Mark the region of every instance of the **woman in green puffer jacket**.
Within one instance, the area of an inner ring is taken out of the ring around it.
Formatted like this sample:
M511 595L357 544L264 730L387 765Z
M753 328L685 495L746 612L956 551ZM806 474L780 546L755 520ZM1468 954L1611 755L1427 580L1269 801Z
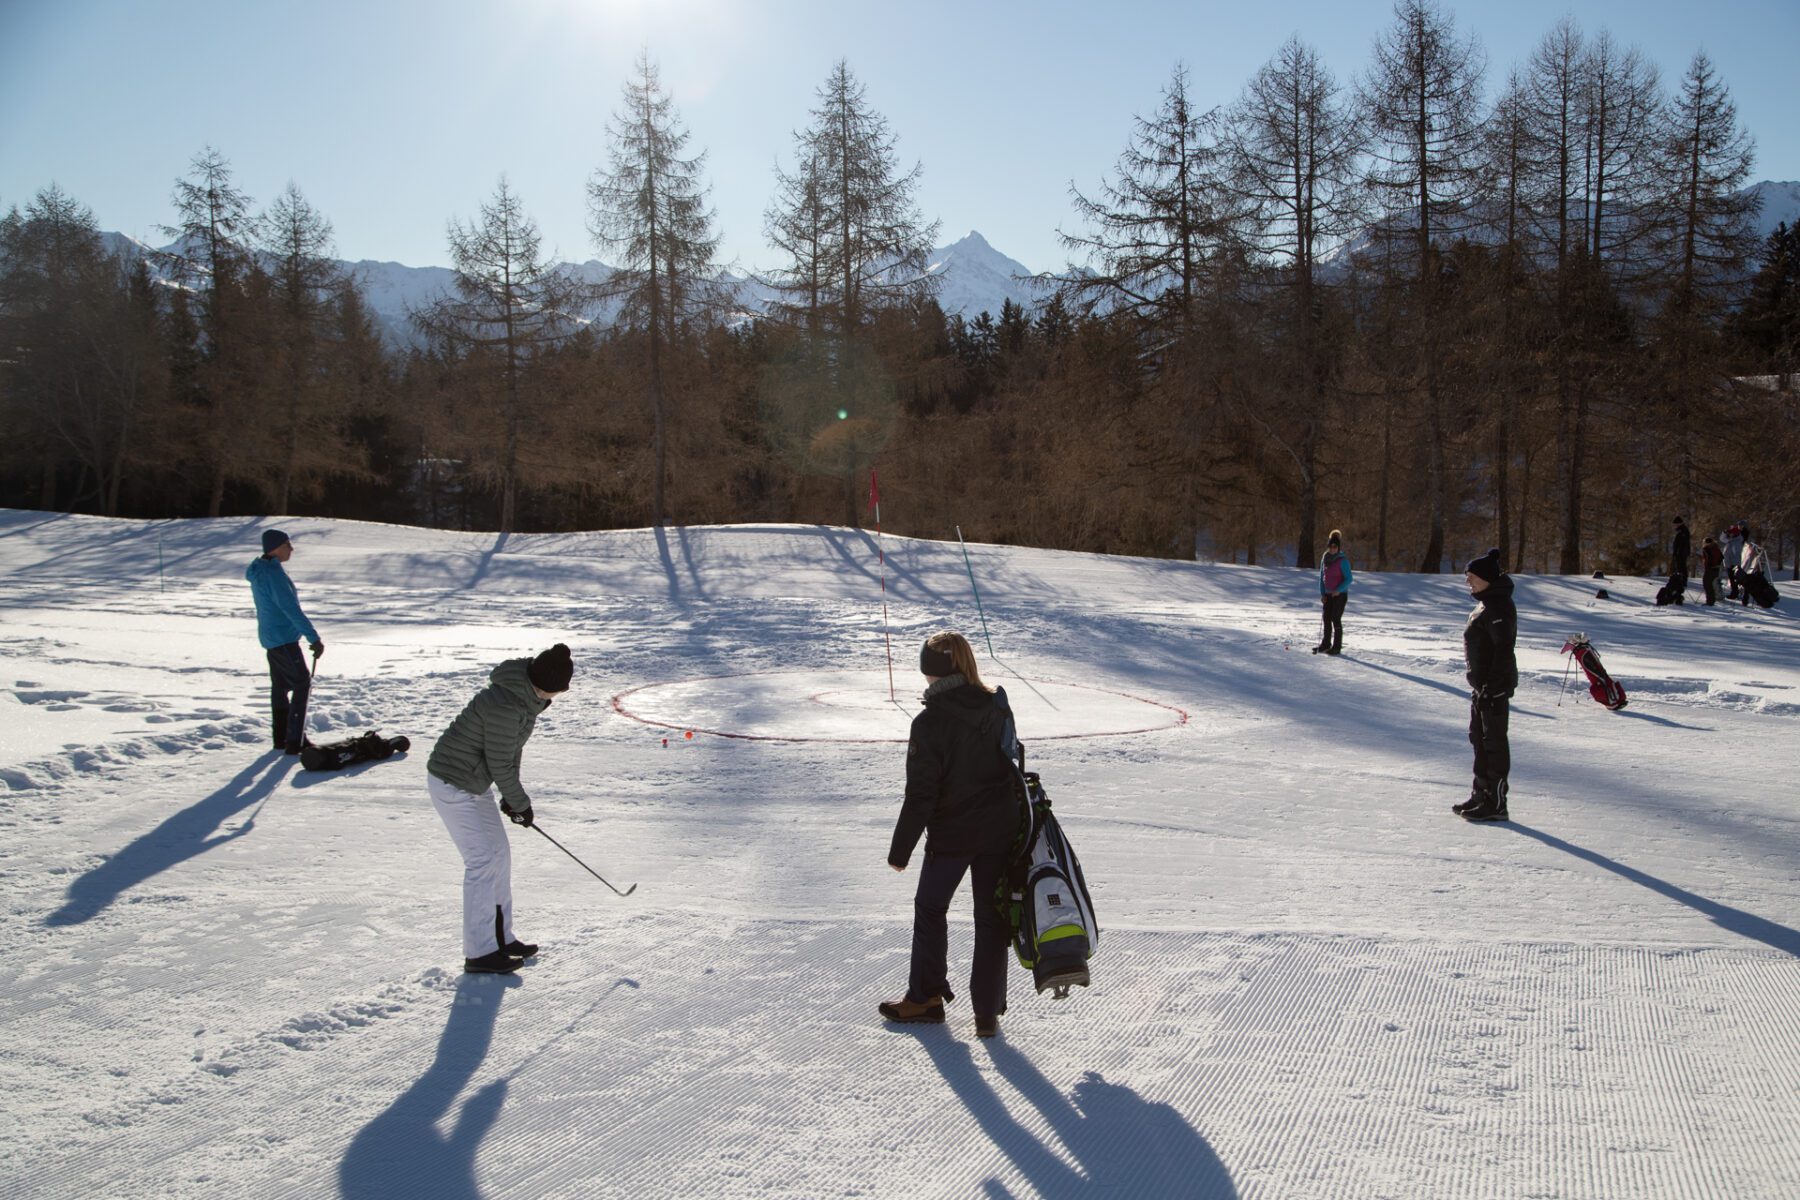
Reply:
M521 755L538 717L557 695L567 691L573 675L569 647L560 643L532 659L507 660L491 671L489 685L476 695L439 738L428 760L428 784L432 801L465 862L463 908L465 972L510 974L538 948L520 941L513 933L510 879L510 849L500 810L514 823L528 828L534 820L531 802L520 780ZM492 792L498 786L501 809L495 808Z

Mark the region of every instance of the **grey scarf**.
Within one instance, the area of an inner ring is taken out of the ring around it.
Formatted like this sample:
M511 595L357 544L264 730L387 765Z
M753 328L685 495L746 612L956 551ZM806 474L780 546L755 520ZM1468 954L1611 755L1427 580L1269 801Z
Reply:
M934 696L964 686L967 682L964 676L958 672L941 678L927 686L921 696L922 702L927 702Z

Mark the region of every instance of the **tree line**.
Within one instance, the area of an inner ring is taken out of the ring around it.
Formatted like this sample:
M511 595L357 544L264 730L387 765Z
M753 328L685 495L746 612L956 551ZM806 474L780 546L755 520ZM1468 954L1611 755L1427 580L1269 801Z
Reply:
M1494 544L1518 571L1651 570L1675 514L1704 529L1747 518L1779 556L1800 532L1800 502L1790 465L1800 457L1800 234L1784 225L1759 245L1745 193L1754 147L1712 62L1697 53L1673 87L1635 50L1563 20L1494 87L1477 43L1431 0L1401 0L1359 78L1340 82L1298 37L1281 46L1227 106L1202 108L1180 64L1096 188L1072 187L1067 268L1040 277L1046 302L968 317L941 310L927 262L937 233L916 200L921 173L845 61L834 64L775 176L762 231L780 259L763 278L777 300L753 313L717 266L718 228L698 151L647 54L624 87L586 196L595 248L618 269L596 284L548 261L525 203L504 178L471 218L446 228L456 289L413 314L417 345L384 344L357 283L332 262L332 227L293 184L259 213L210 147L177 183L160 263L110 254L91 211L52 185L0 220L0 498L10 505L134 515L313 514L510 531L749 521L862 523L871 470L879 473L890 531L1127 554L1316 560L1323 525L1343 527L1362 564L1432 572Z

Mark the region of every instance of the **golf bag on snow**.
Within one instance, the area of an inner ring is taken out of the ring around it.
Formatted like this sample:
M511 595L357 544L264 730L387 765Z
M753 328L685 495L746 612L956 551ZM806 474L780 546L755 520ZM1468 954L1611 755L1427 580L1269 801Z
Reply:
M1687 576L1681 573L1671 574L1666 583L1655 593L1655 605L1660 606L1685 604L1685 595L1687 587Z
M1760 607L1766 609L1773 607L1780 599L1779 592L1763 572L1757 571L1746 576L1743 581L1743 585L1748 591L1751 599Z
M1088 961L1097 945L1099 930L1080 864L1054 815L1037 773L1024 771L1024 748L1018 747L1016 787L1022 800L1021 837L1015 844L1015 857L999 885L995 900L1013 933L1014 949L1021 965L1032 970L1037 992L1053 989L1054 999L1067 998L1070 986L1090 986Z
M306 744L302 750L301 757L303 769L315 771L334 771L360 762L385 759L410 749L410 741L406 736L386 737L372 731L350 739L322 745Z
M1622 686L1609 675L1585 634L1578 633L1570 635L1561 652L1573 655L1574 661L1581 666L1589 682L1590 695L1607 709L1616 711L1627 706L1626 693Z

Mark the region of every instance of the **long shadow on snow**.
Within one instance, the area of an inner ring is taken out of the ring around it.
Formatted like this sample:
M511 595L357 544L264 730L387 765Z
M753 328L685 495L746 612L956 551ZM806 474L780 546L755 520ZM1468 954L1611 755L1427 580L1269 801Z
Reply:
M474 1161L480 1145L499 1115L506 1096L508 1080L499 1078L477 1090L464 1104L447 1136L438 1126L480 1067L488 1052L503 996L522 982L518 977L462 975L432 1065L404 1092L354 1136L337 1170L340 1194L348 1200L379 1200L398 1195L428 1196L435 1200L479 1200Z
M1629 711L1619 710L1618 715L1631 719L1642 721L1680 730L1710 732L1714 731L1716 727L1706 726L1690 725L1639 711Z
M226 819L268 798L299 760L272 750L266 752L210 796L174 814L71 883L62 906L44 919L47 926L80 924L99 914L130 888L178 864L248 834L253 829L255 814L232 832L212 836Z
M952 601L926 583L918 570L907 568L896 555L877 545L876 539L863 530L843 530L821 525L819 530L824 540L845 566L861 574L870 583L880 585L880 572L885 561L885 570L891 578L887 593L897 602L903 600L922 604L927 600L942 605L951 605ZM857 558L846 543L852 540L859 541L863 557ZM902 583L918 591L919 596L903 595L901 589ZM872 571L865 565L871 557L878 561L878 570Z
M474 590L484 581L491 571L494 558L503 551L509 538L509 533L499 533L492 547L482 552L478 560L476 568L466 585L466 590Z
M1800 958L1800 932L1751 913L1710 900L1588 849L1575 845L1544 831L1516 822L1509 822L1505 827L1544 844L1601 867L1657 893L1686 905L1706 916L1723 929L1743 937L1763 942L1775 949Z
M1461 687L1384 666L1364 658L1349 656L1340 656L1345 661L1443 692L1456 698L1467 704L1470 700L1470 691L1465 685ZM1515 697L1510 709L1511 715L1543 720L1552 719L1549 715L1520 707ZM1675 724L1664 720L1664 724ZM1684 726L1675 726L1679 728L1689 728Z
M1053 1198L1098 1194L1122 1196L1180 1196L1199 1200L1234 1200L1239 1194L1227 1170L1205 1139L1170 1105L1148 1101L1127 1086L1108 1082L1096 1072L1087 1072L1068 1098L1023 1055L1001 1039L988 1043L990 1055L1001 1075L1041 1114L1081 1168L1073 1168L1015 1119L977 1067L968 1044L952 1039L939 1027L916 1031L939 1071L991 1140L1042 1197ZM1011 1195L999 1181L990 1179L983 1183L984 1193L995 1198Z

